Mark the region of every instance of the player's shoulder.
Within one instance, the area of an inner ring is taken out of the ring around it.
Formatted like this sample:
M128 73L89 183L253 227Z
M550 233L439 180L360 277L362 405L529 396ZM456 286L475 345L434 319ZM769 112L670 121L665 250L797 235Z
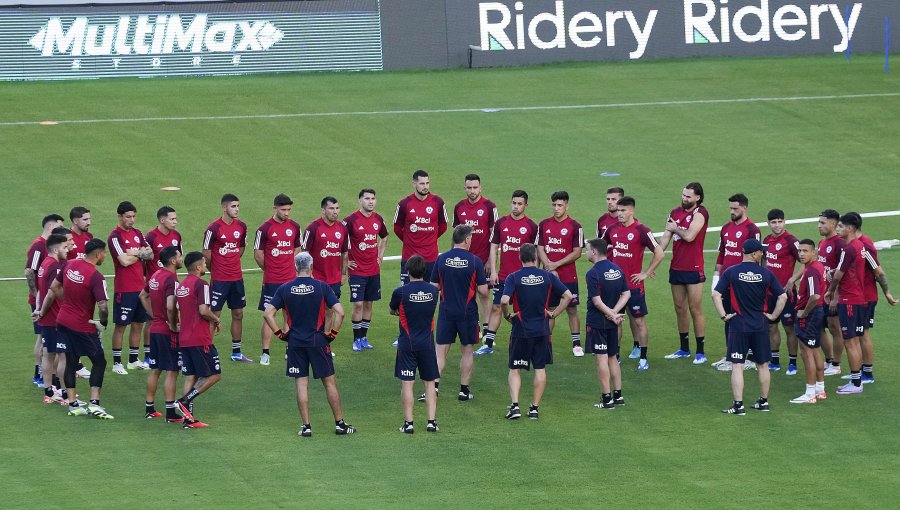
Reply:
M496 209L497 207L496 203L491 200L487 198L483 197L484 201L483 203L486 208L491 209Z
M567 223L573 228L577 229L581 229L582 227L581 223L571 216L567 216Z
M429 196L432 201L441 206L445 205L445 200L444 202L443 198L438 195L434 194L430 194Z
M357 210L358 211L354 211L345 217L342 221L345 224L351 224L357 220L359 216L359 211Z

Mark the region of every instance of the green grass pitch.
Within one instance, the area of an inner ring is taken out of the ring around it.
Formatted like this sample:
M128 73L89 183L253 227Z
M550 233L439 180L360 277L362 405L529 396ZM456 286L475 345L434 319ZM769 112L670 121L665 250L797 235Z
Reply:
M898 88L897 74L884 75L881 57L693 60L672 62L561 65L527 68L360 74L321 74L150 80L127 79L50 83L0 83L0 168L4 201L0 277L21 276L27 244L39 233L41 216L84 204L93 211L93 233L105 239L115 222L114 205L127 198L138 206L138 226L147 232L159 205L175 206L188 250L199 249L202 230L218 213L221 193L236 192L251 233L271 212L271 197L283 191L295 198L294 218L303 224L318 216L321 197L333 193L351 213L360 187L377 188L380 212L389 222L397 200L410 192L410 172L419 167L431 171L432 189L451 205L463 197L463 175L479 172L486 193L506 214L510 192L521 187L532 195L528 214L537 221L550 215L549 194L563 188L572 194L571 214L590 231L604 204L605 188L618 184L637 199L637 217L658 232L687 181L703 182L713 227L727 221L727 196L742 191L750 197L749 217L760 222L771 207L782 207L790 218L812 217L825 207L864 212L898 210L900 103ZM591 407L600 395L591 357L572 359L566 328L560 323L540 421L505 422L507 325L500 327L497 355L476 359L472 402L456 402L458 349L452 349L438 406L439 435L397 433L402 418L390 344L397 326L384 301L378 303L370 335L376 350L352 354L349 324L335 344L337 376L347 420L359 428L356 436L335 437L321 385L311 383L313 439L300 439L292 386L277 354L271 367L224 362L222 383L197 400L197 414L212 425L207 430L185 431L142 419L145 374L107 375L102 402L117 419L111 422L67 417L60 406L44 406L30 381L32 339L23 281L0 281L2 443L0 447L0 507L18 508L154 506L359 508L620 507L720 508L769 504L803 507L892 506L900 467L896 437L900 315L882 302L875 331L877 382L858 397L835 397L836 380L827 378L828 401L811 406L791 406L787 401L803 391L803 375L773 374L771 413L732 418L718 412L731 401L728 377L705 366L661 359L678 346L665 263L648 286L651 371L636 373L634 360L622 360L626 407L605 413ZM258 273L248 273L244 346L251 358L259 357ZM232 118L17 126L22 121L236 116ZM864 231L877 240L897 238L900 219L888 217L865 221ZM723 354L723 333L707 298L709 358ZM473 109L473 111L281 117L275 114ZM879 255L895 286L900 284L900 255L895 248ZM712 103L716 99L850 95L867 97ZM508 110L513 106L630 104L603 108ZM382 274L386 294L395 285L399 264L388 261ZM788 227L799 237L817 237L814 223ZM755 399L756 375L749 373L745 396ZM522 402L530 398L530 376L524 376ZM399 254L399 242L391 237L388 255ZM216 339L222 353L228 353L225 333ZM718 234L709 234L706 248L714 248ZM255 266L248 252L244 268ZM589 263L579 261L581 278ZM416 422L425 423L420 404Z

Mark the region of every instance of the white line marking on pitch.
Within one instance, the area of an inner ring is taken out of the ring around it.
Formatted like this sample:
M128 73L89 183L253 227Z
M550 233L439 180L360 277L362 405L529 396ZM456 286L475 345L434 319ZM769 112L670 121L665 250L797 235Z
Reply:
M204 121L299 118L316 117L405 115L416 114L471 113L482 113L485 107L471 108L404 110L331 112L319 112L241 115L156 117L88 119L0 122L0 126L21 126L42 125L122 123L180 121ZM490 108L499 111L541 111L644 107L718 104L811 101L896 97L900 96L900 92L883 93L805 96L709 99L657 101L647 102L587 104L575 105L515 106L510 107Z

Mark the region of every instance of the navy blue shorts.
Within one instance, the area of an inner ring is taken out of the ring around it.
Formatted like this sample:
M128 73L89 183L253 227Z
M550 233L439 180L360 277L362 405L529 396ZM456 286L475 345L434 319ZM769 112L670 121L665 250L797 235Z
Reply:
M33 330L35 335L41 334L42 333L41 326L40 326L35 322L33 322ZM34 305L29 304L32 313L36 310L36 306Z
M862 336L868 319L867 305L852 305L838 304L838 315L842 336L844 340Z
M795 332L801 344L813 349L820 347L820 341L822 328L822 324L825 322L823 309L817 306L812 310L811 314L807 317L794 321Z
M592 354L614 356L619 353L619 349L618 328L608 329L603 329L590 326L586 326L586 344L588 352Z
M150 333L150 356L149 365L151 369L166 371L180 371L180 362L179 351L177 347L177 336L169 334Z
M636 288L630 288L630 297L626 306L626 308L628 315L634 318L643 317L649 313L646 301L646 297L642 289Z
M113 318L116 325L128 325L134 323L143 323L151 321L152 319L140 301L139 296L139 292L128 292L124 293L114 293L114 299Z
M706 281L705 275L703 271L686 271L669 269L669 283L672 285L690 285L702 283Z
M301 378L309 376L309 368L312 367L312 372L315 379L321 379L335 374L334 365L330 347L328 345L319 347L289 347L287 351L286 376L294 378Z
M454 344L458 335L461 345L474 345L480 341L480 326L477 316L463 320L449 320L442 318L439 314L435 331L436 343L442 345Z
M181 373L187 376L208 377L212 375L221 374L221 367L217 350L213 343L207 346L183 347L180 349L182 365L181 366Z
M820 306L823 309L824 317L835 317L838 315L838 311L832 312L831 311L829 306L827 303ZM827 328L827 320L823 326L823 328Z
M72 330L62 325L58 325L57 330L58 336L67 344L68 352L72 352L76 357L81 356L86 356L91 357L98 356L103 356L103 348L98 333L85 333Z
M440 377L438 369L436 354L434 347L426 349L411 351L397 349L395 365L395 377L403 381L414 381L417 368L421 381L434 381Z
M246 307L246 294L243 279L235 281L217 281L213 280L210 287L211 295L211 309L214 311L221 311L227 302L229 309L241 309Z
M530 370L531 368L542 369L547 365L553 364L552 346L548 336L524 338L510 336L509 347L508 367L511 369L521 369Z
M379 301L381 298L381 289L380 274L370 276L364 276L350 275L348 279L350 291L350 302L366 302Z
M776 324L779 322L786 327L793 326L795 319L795 314L796 296L792 291L787 293L788 298L778 320L774 321L767 321L771 324ZM777 296L771 295L767 296L766 311L768 312L775 309L777 302Z
M756 332L741 332L729 331L726 343L727 347L727 359L733 363L738 363L743 364L749 349L753 351L754 362L757 364L768 363L771 359L771 348L768 331Z
M52 326L41 326L41 339L43 347L47 350L48 353L65 353L68 349L65 337L59 334L56 327Z
M342 285L339 281L339 283L329 285L329 286L337 298L340 299L341 295L341 289Z
M408 274L406 270L406 260L401 260L400 276L401 282L401 286L409 283L409 278ZM436 261L426 262L426 269L425 274L423 278L426 281L430 281L432 272L433 272Z
M864 329L869 329L874 328L875 320L875 311L877 303L878 302L874 301L870 302L866 305L866 319L864 325Z
M262 286L260 298L258 308L261 311L265 311L265 305L269 303L277 290L281 285L281 284L264 283Z
M492 301L493 305L500 305L504 290L505 286L505 280L498 280L497 285L492 286Z
M565 287L572 293L573 297L568 306L570 308L577 307L579 303L579 287L577 282L573 282L571 283L564 283ZM548 308L551 310L555 308L559 305L561 301L561 297L559 298L551 297L548 303Z

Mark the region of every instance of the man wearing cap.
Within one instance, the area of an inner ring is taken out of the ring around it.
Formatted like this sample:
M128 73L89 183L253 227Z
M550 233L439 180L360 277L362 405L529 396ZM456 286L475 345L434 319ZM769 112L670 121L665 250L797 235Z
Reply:
M760 411L769 411L768 398L770 379L768 366L771 356L771 348L768 336L768 322L778 319L787 299L787 295L773 273L759 264L767 248L756 239L750 238L742 245L743 261L725 270L713 291L713 301L722 321L728 324L727 351L726 358L733 364L731 382L734 399L733 404L721 412L726 414L744 415L743 394L744 379L743 375L744 363L748 349L752 349L755 363L759 373L760 397L751 407ZM775 308L770 313L765 312L767 291L778 297ZM726 314L722 294L729 294L733 311Z

